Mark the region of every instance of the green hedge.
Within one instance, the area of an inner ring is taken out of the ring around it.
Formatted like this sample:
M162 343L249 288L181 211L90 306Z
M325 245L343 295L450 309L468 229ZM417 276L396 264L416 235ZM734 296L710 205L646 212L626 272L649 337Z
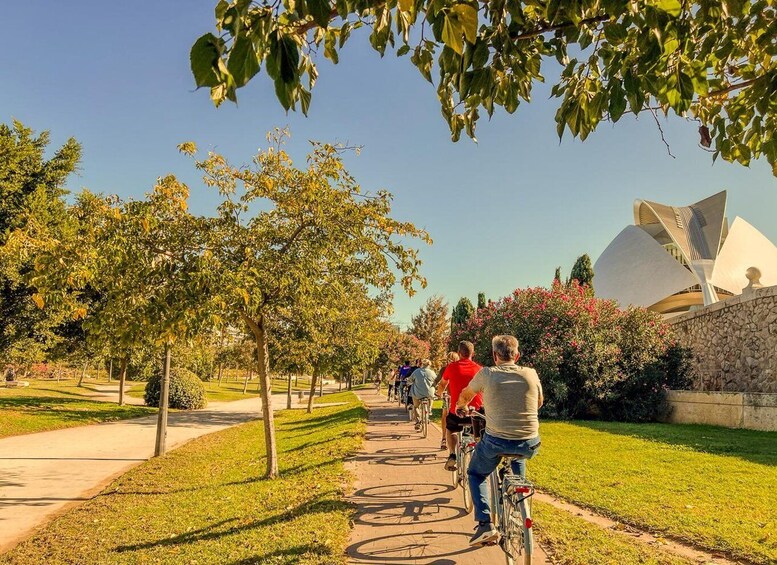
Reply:
M206 392L203 382L192 372L184 368L171 368L170 375L169 407L177 409L190 410L203 408L207 405ZM161 379L161 371L156 371L149 380L145 389L145 405L157 407L159 403Z

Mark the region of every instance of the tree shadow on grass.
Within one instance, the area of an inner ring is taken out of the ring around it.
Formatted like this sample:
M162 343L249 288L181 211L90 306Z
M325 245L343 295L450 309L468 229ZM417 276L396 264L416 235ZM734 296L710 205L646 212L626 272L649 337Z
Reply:
M674 424L652 423L642 424L595 421L573 421L569 424L602 432L632 437L670 445L681 446L697 452L734 457L762 465L777 466L777 432L770 432L727 428L714 426L691 424Z
M263 565L269 562L280 564L294 564L299 563L302 558L323 557L334 557L330 548L322 544L306 544L278 550L245 558L230 562L226 565Z
M186 532L178 535L136 544L118 546L115 551L122 553L144 550L159 546L181 546L199 542L217 540L229 536L238 535L255 529L288 522L300 515L308 515L318 513L326 513L336 511L351 511L351 505L341 500L325 498L323 499L313 499L286 511L258 520L238 525L231 525L237 522L241 522L241 517L233 517L218 521L196 530Z
M363 408L359 406L355 407L328 415L317 416L303 419L305 420L283 421L279 422L279 429L286 431L303 431L325 427L328 425L344 426L365 420L366 414Z

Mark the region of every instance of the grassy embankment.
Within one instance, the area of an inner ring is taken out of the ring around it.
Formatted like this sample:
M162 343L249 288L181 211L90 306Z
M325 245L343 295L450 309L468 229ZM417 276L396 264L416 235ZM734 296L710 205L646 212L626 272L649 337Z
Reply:
M18 565L72 563L76 555L79 563L201 563L243 564L342 563L350 529L351 507L343 500L351 480L342 463L345 456L357 450L362 440L366 411L352 393L329 395L324 400L347 404L318 409L311 415L299 410L279 412L276 419L282 477L269 481L260 479L264 468L262 424L259 420L200 438L160 458L147 461L112 483L103 493L61 517L8 554L0 558L0 562Z
M4 437L137 417L153 413L155 409L139 406L119 406L114 403L96 400L91 397L96 393L92 380L82 387L78 387L76 380L63 380L59 382L51 380L32 380L29 387L19 388L0 388L0 437Z
M715 552L720 551L739 559L761 564L777 562L777 460L777 433L694 425L648 424L629 424L605 422L543 422L541 430L543 444L540 454L528 466L530 478L544 490L625 523Z

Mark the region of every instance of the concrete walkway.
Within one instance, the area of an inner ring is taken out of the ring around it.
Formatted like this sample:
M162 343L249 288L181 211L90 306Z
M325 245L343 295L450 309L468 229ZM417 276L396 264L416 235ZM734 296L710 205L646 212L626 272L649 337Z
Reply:
M357 478L355 490L350 499L358 507L348 552L350 563L415 564L451 565L455 564L488 565L506 562L504 554L497 546L472 549L467 545L475 525L473 516L464 512L462 492L451 485L451 474L442 468L448 453L439 449L441 433L438 427L432 426L427 439L423 439L408 420L407 413L394 403L387 403L383 394L379 396L371 389L357 392L370 410L365 444L351 464ZM551 562L538 547L534 561L537 565Z
M0 553L8 550L54 516L100 492L109 482L129 469L153 456L157 416L145 417L0 439ZM230 402L211 402L205 410L187 412L171 412L169 416L167 443L168 451L192 439L261 417L261 400L257 397ZM286 394L273 395L273 408L277 410L286 408Z

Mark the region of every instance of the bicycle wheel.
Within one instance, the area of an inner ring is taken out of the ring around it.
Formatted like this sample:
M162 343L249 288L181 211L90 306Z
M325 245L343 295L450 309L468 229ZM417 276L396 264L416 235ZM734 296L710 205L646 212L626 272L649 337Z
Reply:
M461 482L463 491L464 507L467 514L471 513L473 509L473 505L472 494L469 487L469 483L467 475L467 470L471 457L471 450L468 448L462 451L462 459L460 469Z
M422 437L426 438L428 434L428 402L424 399L421 404L421 425Z
M533 531L531 525L530 503L528 499L524 499L515 504L515 495L505 495L503 522L504 534L501 544L502 548L505 553L508 565L519 563L529 565L533 564Z

